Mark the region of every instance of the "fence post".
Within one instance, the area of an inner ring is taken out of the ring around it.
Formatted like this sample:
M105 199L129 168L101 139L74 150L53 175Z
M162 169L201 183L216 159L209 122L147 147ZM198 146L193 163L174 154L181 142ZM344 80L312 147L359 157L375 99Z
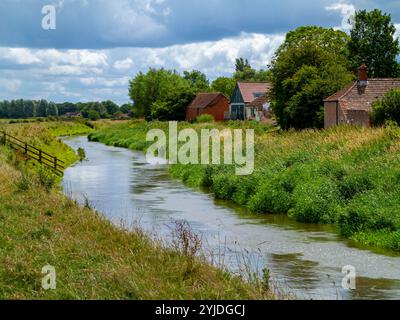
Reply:
M54 169L57 170L57 160L58 160L56 156L54 159Z
M39 150L39 163L42 163L42 152L43 151Z
M7 136L5 131L3 132L4 140L4 144L8 143L7 142Z
M27 156L28 153L28 145L29 144L25 143L24 151Z

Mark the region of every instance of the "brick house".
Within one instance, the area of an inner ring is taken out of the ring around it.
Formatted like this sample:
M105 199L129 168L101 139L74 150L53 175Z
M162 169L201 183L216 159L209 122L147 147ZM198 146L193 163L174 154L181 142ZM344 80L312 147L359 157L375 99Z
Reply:
M226 118L234 120L247 120L254 119L259 121L269 114L270 108L270 103L267 97L268 92L272 89L272 84L268 82L238 82L236 85L229 108L229 112L226 116Z
M370 113L372 104L383 97L388 92L393 89L400 88L400 79L390 78L376 78L368 79L367 74L367 67L364 63L359 69L359 73L358 80L354 83L324 100L325 129L342 124L353 124L368 127L370 126Z
M189 106L187 107L186 114L186 121L194 121L198 116L206 114L214 116L215 121L223 121L225 113L229 111L229 100L224 94L220 93L199 93Z

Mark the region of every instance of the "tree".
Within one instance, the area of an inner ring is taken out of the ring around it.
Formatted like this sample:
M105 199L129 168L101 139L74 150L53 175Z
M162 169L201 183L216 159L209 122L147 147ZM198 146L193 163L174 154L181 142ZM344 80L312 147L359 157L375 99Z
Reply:
M24 118L27 118L36 117L36 106L34 102L34 101L29 100L25 100L24 103Z
M184 70L184 74L183 78L190 82L191 85L196 93L209 91L210 87L209 81L204 73L201 72L196 70L194 70L190 72Z
M182 121L186 119L186 107L192 102L196 95L193 90L178 92L176 96L172 96L165 101L156 101L154 104L153 102L151 118L155 120L164 121Z
M219 92L223 93L226 97L231 98L235 88L236 84L237 81L235 79L226 77L219 77L212 82L211 86L211 90L214 92Z
M120 108L120 110L122 113L129 114L131 113L133 106L130 104L123 104Z
M236 70L233 77L236 81L249 81L260 82L269 81L271 78L271 74L270 70L260 70L258 71L251 67L251 66L248 60L243 58L239 58L235 60L237 61L235 66Z
M37 108L37 116L40 117L46 117L47 115L48 103L47 101L42 99L42 100L39 101Z
M144 116L147 120L151 120L152 107L155 102L164 102L168 101L170 97L176 97L178 93L192 90L191 89L191 84L187 79L182 78L177 72L163 69L151 69L145 74L140 72L134 79L130 81L129 94L134 104L134 116Z
M280 125L283 129L294 128L300 129L323 126L323 100L330 95L341 89L353 80L353 74L348 71L347 48L348 37L344 32L316 27L302 27L288 33L285 41L277 51L272 63L271 75L273 86L270 94L273 102L272 107Z
M99 112L93 109L92 109L88 111L88 118L93 121L99 120L100 119L100 115Z
M399 44L399 40L394 38L396 28L392 22L390 14L383 14L380 10L376 9L369 12L365 10L358 11L355 16L351 33L351 39L348 44L349 54L352 70L356 71L362 63L366 63L368 67L370 77L378 78L393 77L398 76L398 68L396 58L400 51Z
M55 103L52 102L48 104L47 112L47 116L58 116L58 111L57 107Z
M113 115L117 112L119 111L119 106L113 102L109 100L108 100L101 103L106 110L107 114L109 115Z
M247 70L245 69L251 69L251 67L249 63L248 59L240 58L238 58L237 57L235 66L236 72L243 72Z
M386 94L382 99L377 101L372 105L371 120L374 125L383 125L387 121L393 121L400 125L400 89L393 89Z

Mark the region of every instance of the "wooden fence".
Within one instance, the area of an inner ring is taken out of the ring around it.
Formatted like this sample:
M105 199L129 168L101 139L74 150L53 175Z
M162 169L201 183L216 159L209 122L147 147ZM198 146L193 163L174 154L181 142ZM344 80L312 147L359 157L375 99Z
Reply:
M61 160L19 139L10 135L4 131L0 131L0 139L2 143L7 144L14 149L24 154L29 158L39 162L39 163L44 165L52 169L57 175L62 176L65 163Z

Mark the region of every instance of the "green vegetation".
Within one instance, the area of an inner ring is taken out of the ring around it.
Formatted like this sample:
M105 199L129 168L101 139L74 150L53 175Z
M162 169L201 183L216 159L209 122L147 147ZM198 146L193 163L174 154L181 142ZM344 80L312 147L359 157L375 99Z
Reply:
M250 123L241 123L231 122L226 125L233 128L254 125L256 130L256 156L255 171L252 176L239 177L234 174L234 168L230 166L174 165L170 167L170 174L192 187L206 187L211 189L217 198L228 200L247 207L255 213L270 214L286 214L299 221L313 223L331 223L337 225L345 236L365 245L400 251L400 166L400 129L396 127L369 129L343 126L324 131L307 130L300 132L282 132L270 133L271 129ZM91 134L90 139L111 145L144 151L152 144L145 142L146 133L151 129L156 128L168 132L168 123L131 122L98 131ZM179 129L190 127L199 130L203 128L224 128L224 124L195 124L179 123Z
M41 122L12 124L5 124L0 126L0 130L4 130L11 135L16 137L52 155L65 162L67 166L71 165L78 160L78 159L74 151L56 138L61 136L80 135L88 134L93 131L93 128L82 122L74 122L60 121L58 122ZM34 161L27 160L28 166L36 167L39 165Z
M383 14L380 10L376 9L369 12L365 10L358 11L354 18L353 27L351 31L351 38L348 44L349 52L349 58L352 70L356 71L361 63L367 63L369 74L370 78L387 78L400 76L400 70L398 67L397 57L400 52L399 40L395 38L396 26L392 23L390 14Z
M134 79L130 81L129 94L134 103L134 112L135 116L140 116L150 120L157 116L160 109L166 109L180 99L183 94L193 93L193 95L198 92L193 84L193 82L173 71L162 69L151 69L145 74L141 72L136 75ZM176 114L175 120L183 120L182 117L185 113L186 106L179 104L178 110L175 110ZM163 110L162 114L166 114Z
M214 117L212 115L204 114L205 115L201 115L196 118L196 122L199 123L211 123L215 121Z
M348 65L347 56L347 44L349 39L346 33L318 27L301 27L288 33L284 42L278 50L272 65L272 78L273 88L271 92L273 110L281 127L286 129L291 128L303 129L308 128L323 128L323 100L339 90L353 80L353 74L347 70Z
M0 118L23 119L39 117L40 118L64 116L73 113L80 113L84 118L88 118L92 120L112 118L117 114L122 113L130 114L133 106L126 104L120 107L111 101L78 103L71 103L67 102L63 103L57 103L49 102L43 99L38 101L18 99L19 100L5 101L0 101ZM95 119L93 117L93 113L97 113Z
M237 82L236 79L227 77L219 77L213 81L211 85L211 91L214 92L220 92L230 99L232 96Z
M0 145L0 239L0 299L267 299L272 298L265 283L248 283L241 278L209 265L200 252L201 242L184 223L176 226L175 234L175 246L170 247L153 240L138 228L132 231L121 230L93 211L88 206L82 207L62 194L56 187L54 176L43 168L38 167L28 168L16 153L6 146ZM62 147L56 136L88 132L88 128L75 123L35 123L27 124L7 125L6 130L20 137L28 138L51 153L58 154L70 164L73 160L69 150ZM55 266L57 274L57 290L46 291L41 288L42 268L47 265Z
M386 94L382 99L375 102L372 107L372 111L371 116L372 122L376 125L382 125L388 121L392 121L399 125L400 125L400 89L393 89Z

